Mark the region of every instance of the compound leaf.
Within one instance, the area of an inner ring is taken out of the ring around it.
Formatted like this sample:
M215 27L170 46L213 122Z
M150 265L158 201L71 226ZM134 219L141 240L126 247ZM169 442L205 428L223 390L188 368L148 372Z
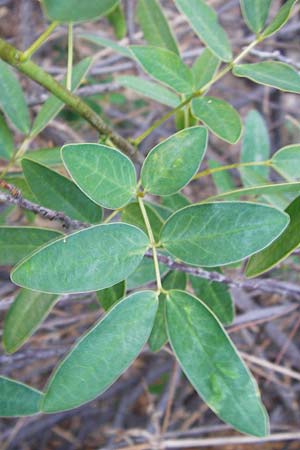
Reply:
M76 232L45 246L24 260L12 271L11 278L16 284L26 288L49 293L63 293L97 291L112 286L120 281L125 279L134 271L141 261L148 246L149 242L145 233L133 226L121 223L112 223L114 224L98 225Z
M142 291L125 298L112 308L109 313L86 334L82 337L69 354L58 367L49 382L42 407L43 412L55 412L72 409L95 398L107 389L129 366L138 355L148 338L152 327L157 307L157 294L153 291Z
M0 113L0 159L10 160L14 150L14 143L12 134L5 120L4 116Z
M80 189L94 202L106 208L111 209L119 208L128 203L135 193L137 185L135 168L130 159L118 150L104 145L96 144L71 144L62 147L62 158L65 166L73 179Z
M141 229L147 234L147 229L141 211L140 207L138 202L133 202L122 209L121 214L121 218L123 222L131 224L136 226ZM146 203L143 205L145 206L150 223L155 240L158 241L161 229L163 225L163 221L156 211L153 208L150 204Z
M205 153L207 144L207 130L203 127L195 127L187 128L173 135L153 148L144 162L142 169L141 176L142 184L145 190L153 194L162 196L174 194L186 185L197 171Z
M227 62L231 61L232 57L232 52L230 43L227 35L225 31L218 22L217 13L203 0L175 0L175 3L181 13L185 15L196 33L211 51L221 60Z
M244 202L223 202L218 203L208 203L189 206L173 214L166 222L161 233L161 243L171 254L187 263L199 266L214 267L228 264L242 260L264 248L271 243L282 233L289 223L289 216L273 207Z
M220 65L220 61L207 47L195 61L192 67L192 71L194 76L196 90L203 88L213 77Z
M265 38L270 36L280 30L285 24L288 20L291 14L293 8L297 1L298 0L287 0L282 6L274 18L264 31L263 30L262 36Z
M123 298L126 292L126 281L122 281L109 288L104 289L99 291L97 291L96 295L98 300L106 312L120 300Z
M36 292L24 289L21 289L14 300L5 318L3 333L3 344L6 352L12 353L19 349L35 331L48 314L58 299L58 296Z
M152 46L131 46L130 48L138 62L147 73L152 77L178 92L178 93L187 94L191 93L193 89L193 76L191 71L188 66L186 66L178 55L166 49Z
M45 207L58 211L62 211L73 219L90 223L96 223L101 221L102 215L102 211L100 207L88 199L76 185L72 181L65 177L41 164L26 158L22 160L22 166L26 180L31 190L34 194L40 204Z
M299 169L300 165L300 145L290 145L285 147L284 147L277 151L273 156L271 162L272 167L285 178L290 181L295 180L300 180L300 173Z
M269 12L272 0L241 0L241 7L242 11L245 21L250 29L255 33L259 33L262 29L268 17Z
M212 97L205 97L201 98L197 98L192 101L192 111L195 117L196 117L201 121L216 135L223 140L233 144L239 140L242 132L242 124L241 119L237 111L228 103L220 99Z
M287 64L279 62L268 61L258 63L237 65L233 69L233 73L235 76L247 78L257 83L273 87L283 91L295 93L300 93L300 76L294 68Z
M26 385L15 380L0 376L0 390L1 394L0 399L0 417L16 417L34 415L40 411L39 406L43 394L40 392Z
M268 418L261 401L256 383L238 354L233 344L220 323L207 307L207 306L198 299L185 292L174 290L169 293L166 305L167 328L170 342L177 359L186 375L198 393L213 411L223 420L242 432L257 436L265 436L268 432Z

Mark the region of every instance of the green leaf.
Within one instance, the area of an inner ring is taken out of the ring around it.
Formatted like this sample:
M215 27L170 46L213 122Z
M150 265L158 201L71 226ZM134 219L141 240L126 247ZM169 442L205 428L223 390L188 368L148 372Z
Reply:
M259 162L268 160L270 156L270 141L267 127L265 121L259 112L255 110L251 110L247 115L245 123L245 130L243 138L241 156L241 163L254 162ZM245 186L249 185L249 179L253 173L261 176L267 178L269 173L269 168L266 166L249 167L241 168L241 175Z
M272 0L240 0L242 12L246 23L251 30L255 33L259 33L262 29L268 17L269 12Z
M167 21L157 0L138 0L137 7L137 18L144 35L146 41L153 46L165 48L179 55L178 47L175 39Z
M228 325L232 323L234 319L234 308L233 301L230 294L228 286L224 284L208 280L198 277L190 276L191 281L194 292L197 297L208 306L208 307L216 316L223 324ZM217 269L213 269L216 271L221 272Z
M290 222L288 226L278 239L273 242L270 246L253 256L249 259L246 269L246 277L255 277L269 270L290 255L300 244L300 197L298 197L287 207L286 212L290 217Z
M134 225L143 230L147 235L147 229L141 212L140 207L138 202L132 202L125 207L121 212L121 220L126 223ZM155 240L158 241L161 229L163 225L163 221L156 211L155 211L150 204L146 203L143 205L145 206L150 223Z
M208 203L189 206L172 215L167 221L161 232L161 243L171 254L186 263L198 266L215 267L240 261L264 248L272 242L282 233L289 223L288 215L272 207L258 204L243 202L222 202L218 203Z
M8 378L0 376L0 390L1 394L0 399L0 417L16 417L34 415L40 411L39 406L43 394L40 392L24 384Z
M58 367L49 382L42 407L43 412L55 412L72 409L95 398L107 389L129 366L141 351L150 334L157 308L157 294L153 291L143 291L134 294L122 300L99 322L86 334L84 335Z
M284 177L288 180L300 180L300 174L299 170L300 164L300 145L291 145L282 148L275 153L272 158L271 163L272 167Z
M220 65L220 60L207 48L202 51L202 52L198 58L197 58L192 67L192 71L194 76L195 82L195 86L196 90L199 90L205 86L209 82L210 82L218 69Z
M61 22L79 22L95 20L102 16L106 15L118 5L119 0L102 0L100 1L78 2L78 0L42 0L42 5L46 15L49 19Z
M151 282L155 281L156 277L153 262L153 260L147 257L144 257L139 265L135 271L128 277L127 282L127 289L130 290L136 289L138 287L144 286ZM168 267L160 263L159 266L161 276L168 272Z
M293 8L297 1L298 0L287 0L280 9L276 16L274 18L264 31L263 30L262 37L264 38L268 37L280 30L286 23L288 20L291 14Z
M46 243L62 236L62 233L53 230L42 228L21 227L1 226L0 229L0 246L1 250L0 255L0 265L13 265L17 263L22 259L38 248Z
M177 95L171 91L158 84L144 79L139 77L129 75L127 76L116 77L116 82L122 86L131 89L141 95L155 101L168 106L174 108L179 105L180 101Z
M174 212L191 204L187 197L180 193L177 193L170 196L162 197L162 204L170 209Z
M179 93L188 94L192 92L193 88L193 76L191 70L182 61L178 55L166 49L152 46L131 46L130 48L139 64L150 76L166 85Z
M30 120L29 113L24 95L20 84L12 70L4 61L0 60L0 107L4 113L10 120L11 122L21 133L28 134L30 129Z
M149 346L152 352L157 352L167 343L168 339L166 327L165 310L166 295L162 294L159 297L159 304L155 319L149 340ZM171 271L165 277L162 282L163 287L165 290L178 289L184 290L186 286L187 280L187 276L185 273L176 271Z
M144 232L133 226L121 223L114 223L95 226L76 232L45 246L24 260L13 270L11 277L14 283L23 287L48 293L57 293L86 292L100 290L112 286L122 280L126 279L138 266L149 244L148 239Z
M147 202L148 205L152 207L163 221L164 221L172 214L172 210L169 208L159 204L151 202Z
M61 154L61 148L59 147L54 147L52 148L43 148L35 150L29 151L26 154L26 159L30 159L32 161L42 164L46 166L60 166L62 165Z
M107 15L107 18L109 22L113 27L116 38L119 40L123 39L126 35L127 29L126 21L123 8L121 4L117 3L116 7Z
M123 46L112 40L103 37L93 33L83 32L77 35L78 37L88 41L98 46L110 48L123 56L128 58L133 59L133 57L132 53L128 48Z
M108 209L117 209L127 204L136 193L137 185L135 167L129 158L116 149L100 144L71 144L65 145L62 149L62 159L64 164L74 181L83 192L87 196L96 203Z
M161 196L173 194L182 189L192 178L198 169L205 153L207 145L207 130L203 127L195 127L187 128L173 135L153 148L144 162L142 169L141 176L142 184L146 192Z
M90 201L72 181L47 167L28 159L22 159L22 167L28 184L40 204L44 207L63 212L75 220L85 221L89 223L96 223L101 221L102 215L101 207Z
M227 62L231 61L232 57L232 52L230 43L227 35L225 31L218 22L217 13L203 0L175 0L175 3L180 12L185 15L196 33L211 51L221 60Z
M58 296L54 295L45 294L28 290L22 289L17 295L5 318L3 332L3 345L7 353L13 353L20 348L35 331L48 314L58 299Z
M300 193L300 182L295 182L293 183L276 183L264 185L258 185L240 189L236 189L232 191L222 193L212 197L208 199L210 201L226 199L230 199L242 197L247 196L254 196L261 195L265 196L281 194L290 193Z
M14 143L12 134L2 114L0 112L0 159L10 160L14 150Z
M55 118L64 107L64 103L58 98L54 95L51 95L46 101L41 108L33 124L30 134L31 137L35 137ZM83 79L87 73L93 61L93 59L89 57L84 59L74 66L72 70L72 91L74 91L80 84ZM66 76L62 82L62 85L65 85L66 81Z
M192 104L192 113L200 120L215 134L221 139L233 144L239 140L242 132L242 124L241 119L237 111L228 103L220 99L212 97L204 97L193 99Z
M186 375L198 393L213 411L224 421L228 423L241 432L261 437L268 433L268 418L261 401L256 383L238 354L233 344L218 320L200 300L183 291L171 291L167 300L166 309L167 325L170 342L177 359Z
M29 200L36 203L38 201L37 200L33 193L28 185L27 181L26 181L24 176L19 173L18 174L14 173L10 174L7 174L4 178L4 180L11 184L15 187L21 191L22 196L28 200ZM1 186L0 190L2 190Z
M96 295L98 300L105 311L107 311L124 297L126 292L126 283L124 280L120 282L109 288L104 289L99 291L97 291Z
M235 76L247 78L257 83L273 87L283 91L295 93L300 93L300 76L295 69L287 64L279 62L268 61L259 63L237 65L233 69L233 73Z
M225 171L215 172L211 173L215 186L216 184L217 190L220 194L229 190L233 190L235 186L234 182L229 172L224 170ZM213 169L222 167L222 164L214 160L209 160L208 163L209 169Z

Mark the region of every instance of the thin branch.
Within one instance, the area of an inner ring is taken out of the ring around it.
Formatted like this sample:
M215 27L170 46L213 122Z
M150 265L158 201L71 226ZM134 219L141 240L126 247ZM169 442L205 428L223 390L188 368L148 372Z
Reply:
M24 62L24 54L0 38L0 58L10 65L14 67L45 88L84 118L101 134L108 137L120 150L129 155L135 154L136 150L129 142L120 135L112 130L111 127L106 124L99 115L95 112L79 97L70 92L60 84L50 75L37 65L29 60Z

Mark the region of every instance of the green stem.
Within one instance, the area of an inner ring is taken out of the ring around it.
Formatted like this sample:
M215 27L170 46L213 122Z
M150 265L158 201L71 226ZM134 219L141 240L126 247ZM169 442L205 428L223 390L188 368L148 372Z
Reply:
M22 58L23 61L30 59L33 54L43 45L54 30L59 24L59 22L55 21L49 25L49 26L39 37L28 49L24 51Z
M267 161L255 162L236 163L232 164L223 166L211 169L207 169L196 174L193 178L193 180L201 178L208 175L212 175L212 174L233 169L237 168L237 169L245 167L266 166L271 166L271 160L265 160Z
M134 155L136 150L129 142L117 133L112 130L101 118L98 114L94 111L79 97L70 92L50 75L30 60L24 61L24 54L0 38L0 58L26 75L31 79L35 81L57 97L67 105L78 113L82 117L86 120L101 134L109 137L116 146L118 148L128 155Z
M158 127L171 117L178 111L187 105L195 98L202 96L204 92L216 82L225 76L229 72L231 71L233 67L237 64L247 55L250 50L263 40L262 37L258 38L246 47L233 61L229 63L220 71L205 85L199 90L195 92L188 97L177 106L164 115L162 118L153 123L151 127L146 130L132 142L135 146L139 145L142 141Z
M156 243L154 237L151 225L148 216L144 203L141 197L139 196L138 195L138 200L141 211L145 224L149 238L153 254L153 259L156 277L157 287L159 293L163 291L162 286L160 274L159 265L156 247Z
M67 74L66 87L70 92L72 89L72 79L73 59L73 25L71 22L68 26L68 55L67 70Z

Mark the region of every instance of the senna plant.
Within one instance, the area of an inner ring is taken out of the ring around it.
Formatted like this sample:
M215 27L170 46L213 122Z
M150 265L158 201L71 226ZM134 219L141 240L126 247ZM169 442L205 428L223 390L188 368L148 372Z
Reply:
M69 219L69 229L37 228L29 215L27 226L8 226L6 222L13 206L1 213L0 242L0 264L13 266L11 279L20 289L4 320L3 345L7 353L14 353L28 340L63 294L94 292L105 311L104 317L83 335L54 371L42 392L12 379L0 376L0 415L6 417L58 412L75 408L99 396L127 369L148 342L151 350L158 352L167 342L191 384L215 414L241 432L264 437L268 432L268 418L254 380L224 328L234 320L234 308L230 292L224 284L169 269L166 261L174 261L220 273L229 265L239 267L246 259L245 277L254 277L266 272L294 251L300 244L300 143L284 147L271 156L268 133L263 117L254 109L247 116L244 129L238 112L225 100L207 95L210 87L228 73L283 91L300 94L300 75L292 66L278 61L269 61L246 64L242 61L250 50L281 29L295 10L296 0L287 0L270 20L269 16L272 0L241 0L241 11L248 27L256 37L234 58L229 39L215 12L205 0L174 0L178 10L187 20L205 48L190 68L183 62L177 43L158 0L137 0L136 16L147 44L126 47L97 35L80 31L78 38L99 46L106 46L135 61L149 77L124 76L115 78L119 85L167 106L170 110L141 135L129 142L109 127L94 110L72 92L78 87L93 63L93 58L87 58L73 65L73 24L107 16L119 39L127 32L121 2L117 0L79 2L75 0L41 0L42 8L51 26L23 53L0 39L0 131L0 158L8 163L1 175L1 198L23 207L40 205L40 212L58 211ZM62 149L30 150L30 144L58 114L65 105L71 107L99 132L99 142L63 145ZM68 31L68 68L65 80L60 84L32 61L32 56L59 24L66 24ZM200 170L210 132L232 145L242 139L241 161L229 166L222 166L211 160L208 169ZM50 95L32 122L19 82L10 65L47 89ZM176 118L177 132L150 149L138 175L136 165L139 144L156 128L172 115ZM212 197L193 204L181 191L189 182L211 174L218 190ZM24 135L23 145L15 152L11 128ZM236 187L228 171L233 168L239 169L242 187ZM270 170L276 171L282 182L269 182ZM8 189L11 196L2 197Z

